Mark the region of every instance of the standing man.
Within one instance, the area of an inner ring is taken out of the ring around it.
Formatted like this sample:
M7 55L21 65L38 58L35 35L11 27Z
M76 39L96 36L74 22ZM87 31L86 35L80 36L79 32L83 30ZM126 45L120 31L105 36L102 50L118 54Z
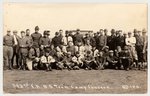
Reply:
M65 34L67 35L63 37L62 40L63 45L67 46L69 42L73 42L73 38L72 38L67 30L66 30Z
M30 48L33 44L33 41L31 36L30 33L30 29L26 29L26 36L29 40L30 44L29 45Z
M19 66L18 62L19 64L18 60L19 56L18 51L19 50L18 41L20 38L17 34L17 31L15 29L13 32L14 43L13 48L13 55L11 63L12 61L12 68L14 64L14 57L17 57L15 59L15 63L17 66L18 69L19 67Z
M73 40L74 41L74 45L77 45L79 41L80 42L83 44L83 36L84 35L80 34L80 29L77 29L76 35L75 33Z
M26 31L21 31L21 38L19 40L19 55L20 53L19 61L20 65L19 69L27 70L26 69L27 65L26 67L27 61L28 51L29 45L30 43L28 38L26 37L25 32Z
M135 37L133 37L131 32L128 32L128 36L125 41L126 41L126 45L128 46L128 50L129 49L133 59L133 61L137 62L136 63L136 68L138 65L138 60L137 53L135 49L136 40Z
M39 45L44 48L45 53L46 51L50 51L50 43L51 43L46 30L45 32L44 30L43 36L44 34L44 36L40 38Z
M122 30L119 30L118 32L118 36L116 38L116 47L119 46L123 49L124 47L124 37L122 35Z
M61 33L57 32L55 33L55 37L53 38L51 44L52 42L52 46L53 44L55 49L57 46L60 47L62 43L62 38L60 38L60 34Z
M35 33L32 33L31 35L33 42L33 46L35 50L38 57L40 56L40 51L39 46L40 48L39 41L42 36L40 32L39 34L39 27L37 25L35 28Z
M116 34L114 29L112 29L111 32L111 36L108 37L108 44L106 45L108 45L110 50L115 50L116 46Z
M107 43L106 37L104 35L103 29L100 29L100 35L98 39L97 37L97 48L99 51L103 50L104 46L105 47Z
M136 42L135 46L137 53L138 58L138 62L141 63L143 63L143 48L144 44L142 36L140 35L141 33L141 31L138 31L134 33L134 37L136 38ZM141 65L142 64L140 64L140 65Z
M12 70L13 69L12 66L12 62L11 62L13 55L13 51L14 39L12 35L11 36L11 32L12 31L8 30L6 35L4 36L3 41L3 51L4 65L4 70L8 65L9 67L9 69Z
M142 51L143 55L143 61L144 59L143 65L144 70L145 69L147 65L147 53L148 49L147 51L148 43L148 38L146 34L147 33L145 29L143 29L142 32L142 36L144 45L143 48L143 53Z

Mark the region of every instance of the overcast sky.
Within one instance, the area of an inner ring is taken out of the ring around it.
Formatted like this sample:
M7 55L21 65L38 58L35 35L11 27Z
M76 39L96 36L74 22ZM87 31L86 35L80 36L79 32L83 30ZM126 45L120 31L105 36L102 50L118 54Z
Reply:
M18 30L19 32L22 30L30 29L32 34L34 32L34 28L37 24L40 28L40 31L42 34L45 29L49 29L51 31L51 35L53 36L55 32L59 30L59 29L68 30L76 29L78 28L82 30L92 30L95 32L99 30L101 28L106 28L110 31L113 28L118 30L119 29L123 30L123 32L126 32L133 31L134 28L138 28L136 29L141 30L144 28L148 29L147 28L147 5L145 4L44 4L46 3L38 4L30 4L32 3L20 4L11 3L9 4L5 4L4 7L4 28L5 34L7 29L12 30Z

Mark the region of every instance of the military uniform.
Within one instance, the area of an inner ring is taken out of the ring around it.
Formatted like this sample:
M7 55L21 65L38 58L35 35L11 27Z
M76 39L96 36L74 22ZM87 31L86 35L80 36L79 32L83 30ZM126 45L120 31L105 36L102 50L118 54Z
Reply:
M44 36L40 38L39 45L44 47L45 52L46 51L50 51L50 45L51 43L49 38Z
M106 46L107 42L106 36L100 35L97 39L97 49L100 50L98 51L103 50L104 47Z
M116 37L116 47L119 46L123 49L124 47L124 37L119 35L119 36Z
M6 68L6 66L9 66L10 69L12 69L12 62L11 62L13 55L13 51L14 39L12 35L5 35L3 39L3 52L4 64L4 68Z
M42 36L40 33L36 32L34 33L32 33L31 36L33 41L33 45L32 45L35 49L37 56L40 56L40 51L39 46L40 48L39 41Z
M19 40L19 57L20 55L19 59L20 67L19 69L21 69L25 70L26 68L27 59L28 53L29 43L30 45L29 39L25 36L26 37L21 37Z
M55 36L52 40L52 42L50 42L54 45L55 49L58 45L60 47L61 44L62 46L62 38L59 37L61 36ZM55 34L58 35L58 33Z

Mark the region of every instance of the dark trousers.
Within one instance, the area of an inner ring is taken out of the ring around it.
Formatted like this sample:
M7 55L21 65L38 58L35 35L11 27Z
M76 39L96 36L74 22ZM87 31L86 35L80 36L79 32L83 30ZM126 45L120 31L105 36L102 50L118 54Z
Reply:
M15 63L17 66L17 68L19 68L19 64L17 63L19 63L18 59L19 61L19 57L18 50L19 50L18 45L14 45L16 46L13 46L13 56L11 61L12 63L12 67L14 64L14 59L15 59ZM14 58L16 57L16 59Z
M122 59L122 64L125 70L130 67L131 61L128 59Z
M28 48L20 48L19 51L19 68L24 69L26 69L27 58L28 54Z
M139 62L143 62L144 60L143 55L142 51L143 53L143 45L136 45L136 48L138 59Z

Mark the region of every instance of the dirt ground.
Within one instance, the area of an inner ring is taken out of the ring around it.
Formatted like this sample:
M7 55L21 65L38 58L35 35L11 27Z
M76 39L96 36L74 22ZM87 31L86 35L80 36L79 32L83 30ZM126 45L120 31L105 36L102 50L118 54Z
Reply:
M50 94L59 93L74 93L72 94L79 93L101 93L99 94L108 93L146 93L147 91L147 71L132 70L128 71L122 70L114 70L109 69L105 70L70 70L72 71L65 70L59 71L61 70L54 70L50 72L42 71L29 71L15 70L11 71L9 70L5 70L3 75L4 77L3 81L4 93L10 93L14 94L19 93L26 93L24 94L31 93L52 93Z

